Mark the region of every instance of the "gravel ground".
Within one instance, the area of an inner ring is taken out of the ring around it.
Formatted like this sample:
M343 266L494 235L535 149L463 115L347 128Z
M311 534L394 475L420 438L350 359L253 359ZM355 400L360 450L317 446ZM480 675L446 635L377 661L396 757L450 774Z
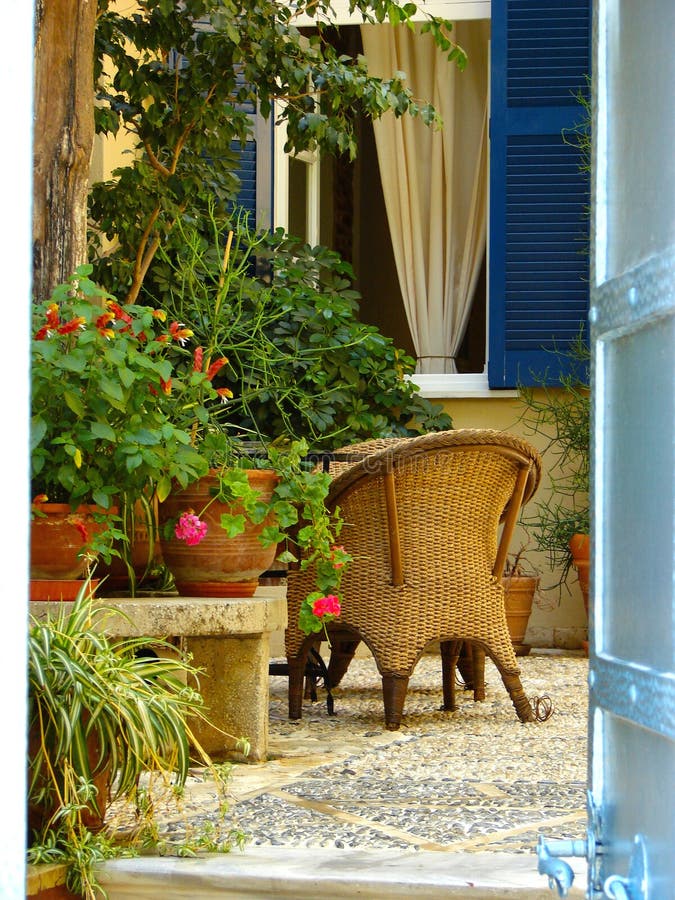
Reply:
M224 824L218 822L216 791L202 771L195 771L188 787L184 817L195 826L211 820L217 830L235 826L246 834L249 845L294 847L428 850L523 853L534 853L539 835L581 839L585 834L587 660L579 655L535 651L520 659L522 683L529 697L548 695L554 712L546 722L521 725L492 663L486 662L487 700L475 704L469 691L460 693L457 712L441 712L440 659L434 654L423 657L412 676L400 731L385 731L379 677L371 658L355 660L339 688L334 691L336 716L328 716L322 688L317 703L305 702L302 721L290 722L287 717L287 679L279 675L270 677L270 761L256 765L235 765L230 790L230 808ZM173 821L169 828L180 833L185 824Z

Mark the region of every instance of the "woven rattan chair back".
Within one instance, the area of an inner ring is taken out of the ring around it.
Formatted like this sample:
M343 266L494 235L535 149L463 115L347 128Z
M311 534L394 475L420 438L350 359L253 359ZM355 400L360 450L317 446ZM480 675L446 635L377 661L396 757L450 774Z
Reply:
M345 523L340 540L355 559L344 575L342 587L343 614L331 627L343 646L345 633L354 639L345 656L362 640L370 648L382 677L386 726L395 730L400 724L408 681L420 656L431 642L441 641L445 706L454 709L454 667L463 641L492 657L521 719L530 721L534 716L520 684L519 670L506 624L501 574L520 507L534 494L540 479L540 458L529 444L509 434L488 430L465 429L352 446L350 461L337 467L327 502L330 507L339 506ZM289 713L292 719L301 717L304 665L309 649L321 636L306 637L295 625L301 600L311 589L311 572L290 572L288 582L289 627L286 633L286 650L289 667Z

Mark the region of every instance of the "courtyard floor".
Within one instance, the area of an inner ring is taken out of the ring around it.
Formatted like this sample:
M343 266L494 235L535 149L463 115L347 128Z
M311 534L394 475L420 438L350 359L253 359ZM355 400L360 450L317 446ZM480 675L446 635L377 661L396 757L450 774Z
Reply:
M316 703L305 702L302 721L290 722L287 717L287 678L270 677L270 760L264 764L235 766L230 787L230 808L224 826L218 823L216 791L198 769L190 780L183 820L168 824L171 829L212 819L215 827L236 827L248 835L245 849L207 860L147 859L114 862L104 878L110 897L210 897L253 897L369 897L418 896L525 897L553 897L545 877L537 873L536 845L539 835L560 838L585 837L587 661L580 653L537 650L520 659L522 683L529 697L548 696L554 712L546 722L521 725L491 661L486 662L487 700L475 704L470 692L460 692L457 712L441 712L440 657L424 655L411 679L402 726L396 733L384 730L380 680L371 658L356 659L334 695L336 716L328 716L322 688ZM585 861L573 863L577 875L570 897L583 896ZM139 876L146 869L156 875L154 892L144 893Z

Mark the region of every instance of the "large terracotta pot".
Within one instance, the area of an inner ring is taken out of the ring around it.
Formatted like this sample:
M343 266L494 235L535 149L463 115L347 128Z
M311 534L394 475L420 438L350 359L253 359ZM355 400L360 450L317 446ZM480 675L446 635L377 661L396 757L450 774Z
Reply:
M589 535L583 534L574 534L569 542L569 545L573 560L573 565L577 573L587 615L589 610L589 583L590 561L590 539Z
M31 521L30 573L31 579L66 580L82 578L86 571L87 563L86 559L78 555L93 534L104 530L105 525L94 518L93 513L98 508L89 506L80 506L74 513L68 504L44 503L35 507L42 515L35 516Z
M589 612L589 585L590 563L590 539L589 535L580 533L572 536L569 542L570 551L572 555L573 565L577 573L578 579L582 594L587 620ZM589 648L589 642L585 640L581 642L583 649L588 656Z
M151 510L138 501L134 506L134 516L128 527L128 536L129 542L127 550L128 560L134 575L135 586L141 586L151 570L161 563L161 554L157 528L157 515L155 507ZM126 591L132 589L129 571L122 556L113 556L109 565L100 561L97 565L96 574L105 578L105 590ZM115 542L112 546L121 553L124 549ZM152 520L148 522L148 515L154 516Z
M217 475L214 473L203 477L186 488L173 491L165 501L159 504L160 541L163 560L173 575L177 591L183 596L204 597L251 597L257 588L259 576L271 567L277 552L276 545L264 547L257 538L269 521L256 525L248 523L245 532L231 539L219 525L222 512L238 514L237 508L214 500L204 511L217 489ZM167 523L174 524L182 514L190 510L198 514L208 527L207 535L198 544L190 546L172 534L167 538L165 534ZM279 477L271 470L247 470L249 484L261 493L262 500L270 499Z
M531 646L525 643L524 640L532 608L534 596L538 587L540 578L537 576L519 575L507 575L502 578L502 584L504 588L504 599L507 624L516 656L524 656L530 652Z
M92 782L96 789L94 796L87 806L80 811L80 820L89 831L96 832L100 831L104 824L106 811L109 800L111 780L111 773L109 765L105 765L102 770L93 775ZM49 801L28 803L28 825L29 831L41 832L50 821L59 807L58 798L53 788ZM34 724L29 728L28 743L28 771L31 782L36 775L34 765L41 739L39 727ZM98 736L93 731L87 739L86 747L89 763L92 768L97 764L100 754ZM43 765L43 770L37 774L38 787L44 784L52 785L52 776L46 773L47 767ZM61 770L57 768L56 776L62 795L64 790L61 776ZM82 716L88 717L86 710Z

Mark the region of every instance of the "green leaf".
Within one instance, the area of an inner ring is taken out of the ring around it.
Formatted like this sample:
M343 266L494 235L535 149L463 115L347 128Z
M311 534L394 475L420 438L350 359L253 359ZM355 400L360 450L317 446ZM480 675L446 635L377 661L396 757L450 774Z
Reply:
M226 533L228 537L232 538L243 532L246 526L246 517L242 514L233 515L231 514L222 514L220 522L221 526Z
M102 422L91 422L91 431L94 436L110 442L115 442L116 436L116 432L109 424Z
M63 394L63 398L67 406L76 416L83 417L86 415L86 407L82 400L81 395L74 393L73 391L65 390Z
M162 475L157 482L156 493L159 502L163 502L169 495L171 491L171 478L166 475Z
M118 383L107 377L101 377L99 382L101 391L110 398L121 402L124 398L124 393Z

